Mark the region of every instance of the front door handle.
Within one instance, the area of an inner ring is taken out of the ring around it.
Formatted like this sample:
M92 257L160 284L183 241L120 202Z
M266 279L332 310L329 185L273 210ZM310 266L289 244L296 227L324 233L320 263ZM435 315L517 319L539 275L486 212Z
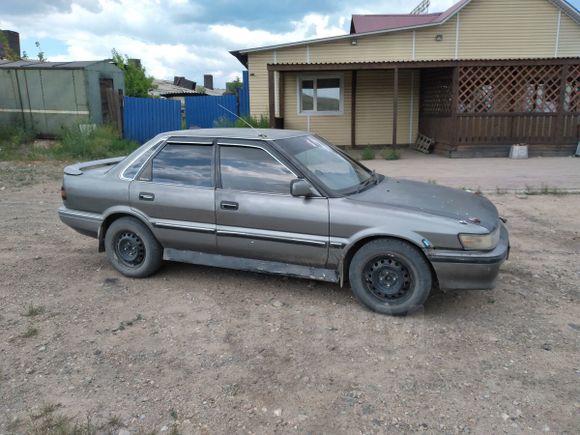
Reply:
M139 194L139 200L148 201L154 201L155 197L155 195L151 193L141 192Z
M220 204L220 208L224 210L238 210L239 206L240 205L236 202L226 201L221 201Z

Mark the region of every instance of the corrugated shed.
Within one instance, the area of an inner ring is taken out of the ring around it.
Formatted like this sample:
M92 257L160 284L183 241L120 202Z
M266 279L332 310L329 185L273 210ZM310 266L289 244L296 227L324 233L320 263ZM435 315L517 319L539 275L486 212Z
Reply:
M61 62L45 62L25 60L14 61L6 60L0 60L0 68L5 69L84 69L88 67L103 63L111 64L111 62L107 60L89 61Z

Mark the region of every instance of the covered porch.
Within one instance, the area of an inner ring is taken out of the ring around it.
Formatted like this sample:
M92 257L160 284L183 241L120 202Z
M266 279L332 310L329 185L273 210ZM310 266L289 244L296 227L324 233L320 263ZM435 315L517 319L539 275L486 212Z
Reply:
M511 145L518 143L528 144L530 155L572 155L580 136L580 58L553 59L446 61L294 64L268 63L268 98L271 127L309 130L327 137L338 145L351 147L378 146L404 147L414 143L419 133L436 140L435 152L451 157L496 156L507 156ZM334 77L341 94L334 113L307 111L301 112L305 104L311 109L311 102L303 103L306 98L311 98L311 84L318 77L324 77L327 83Z

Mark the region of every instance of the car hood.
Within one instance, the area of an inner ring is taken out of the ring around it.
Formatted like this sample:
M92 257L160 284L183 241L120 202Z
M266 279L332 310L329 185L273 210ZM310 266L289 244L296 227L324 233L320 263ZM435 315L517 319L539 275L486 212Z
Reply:
M446 217L460 221L476 217L481 221L480 225L491 231L497 226L499 217L496 207L487 199L474 193L428 183L392 178L388 177L378 184L360 193L350 196L352 200L400 208Z

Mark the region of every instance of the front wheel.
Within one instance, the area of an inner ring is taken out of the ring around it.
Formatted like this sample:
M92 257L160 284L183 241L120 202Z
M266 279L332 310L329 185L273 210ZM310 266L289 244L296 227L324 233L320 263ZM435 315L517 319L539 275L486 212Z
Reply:
M138 278L146 277L156 272L160 267L162 263L163 253L163 249L146 225L134 218L128 217L123 217L113 222L107 230L105 237L105 249L108 258L113 267L124 275L131 277Z
M428 298L432 285L432 279L431 270L427 261L418 249L407 243L399 240L385 239L380 239L369 242L357 251L352 260L349 269L349 279L353 293L359 301L373 311L391 315L402 315L415 310L423 305Z

